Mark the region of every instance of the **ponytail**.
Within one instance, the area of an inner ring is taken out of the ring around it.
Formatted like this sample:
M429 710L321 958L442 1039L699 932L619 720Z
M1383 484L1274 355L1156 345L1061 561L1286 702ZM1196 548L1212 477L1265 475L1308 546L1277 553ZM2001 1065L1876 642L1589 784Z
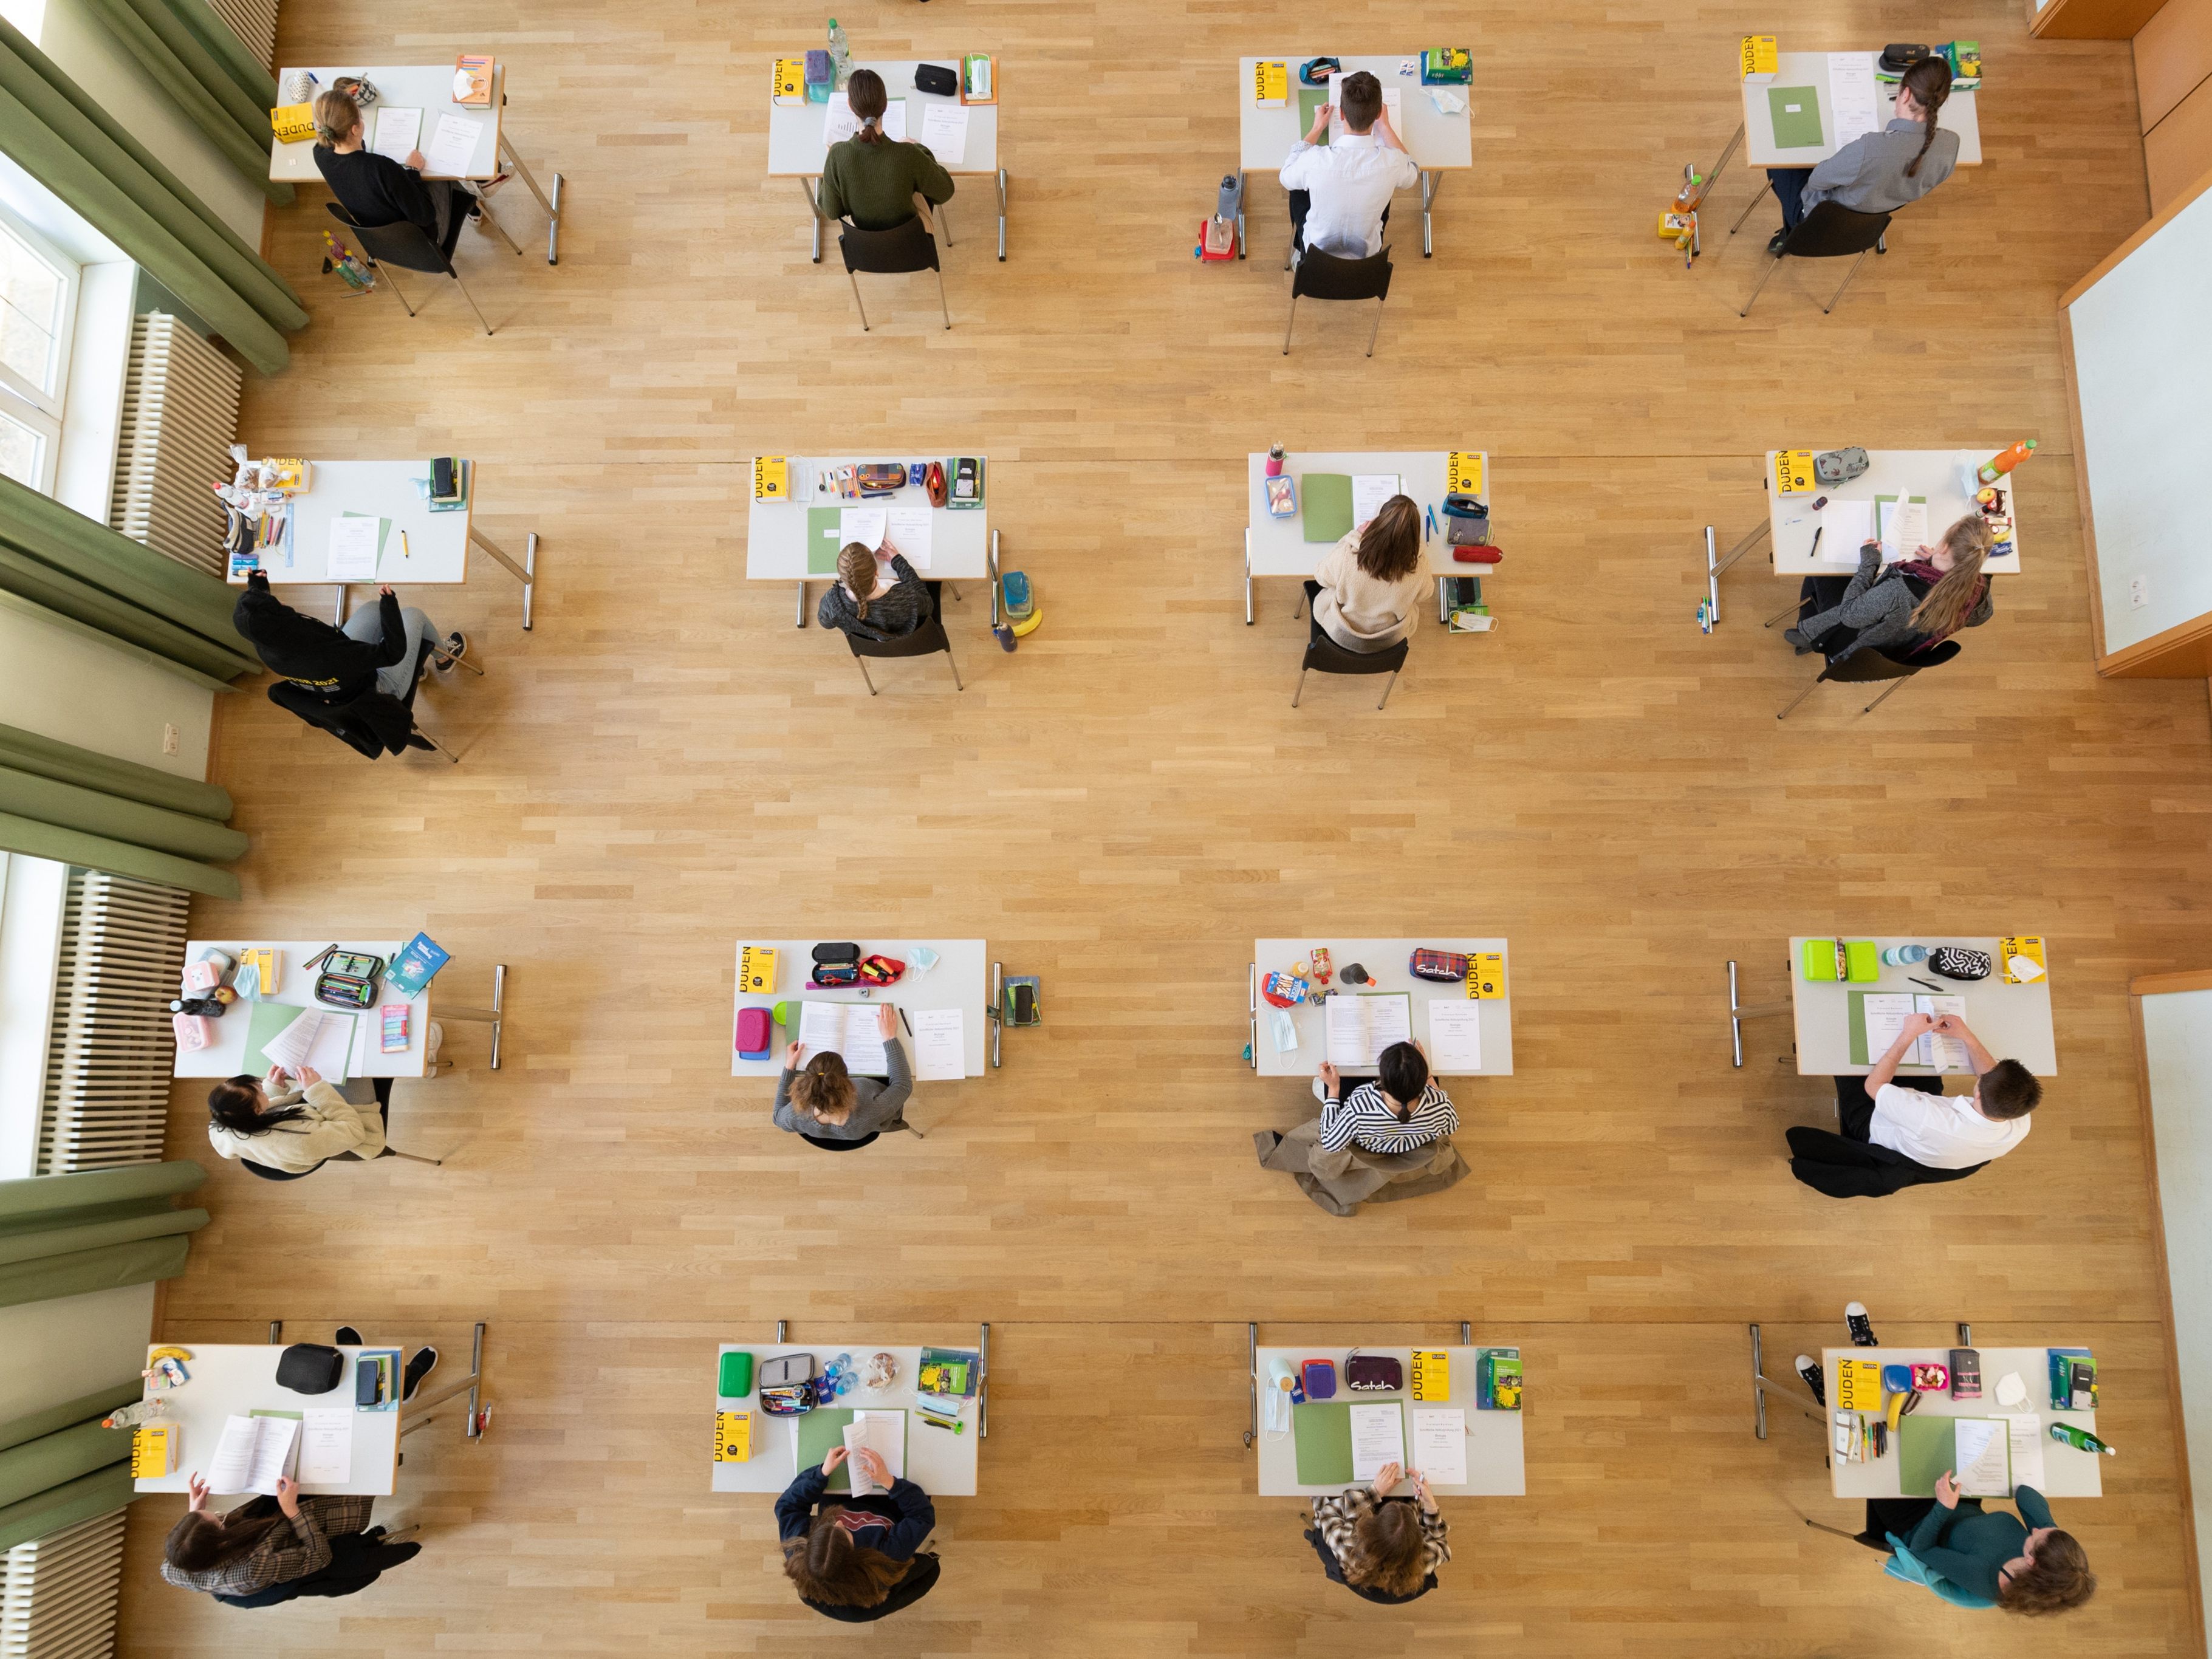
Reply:
M861 69L852 71L846 90L848 106L860 123L854 141L871 146L888 142L880 126L887 108L887 90L879 75L872 70Z
M1924 131L1922 146L1905 171L1905 177L1915 178L1938 130L1938 112L1948 98L1953 77L1948 60L1937 55L1923 60L1903 73L1901 87L1911 93L1924 113Z

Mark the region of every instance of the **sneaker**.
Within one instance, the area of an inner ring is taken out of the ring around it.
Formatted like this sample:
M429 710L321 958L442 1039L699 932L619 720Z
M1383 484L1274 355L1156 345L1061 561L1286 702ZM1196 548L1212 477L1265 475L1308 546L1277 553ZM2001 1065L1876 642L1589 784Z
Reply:
M1863 1304L1854 1300L1847 1304L1844 1313L1853 1345L1863 1347L1872 1347L1879 1345L1871 1326L1868 1310Z
M1780 257L1790 234L1788 228L1777 229L1767 244L1767 252L1771 256Z
M335 1331L334 1340L337 1346L358 1347L365 1345L363 1337L358 1329L349 1325L342 1325Z
M434 1072L438 1064L443 1034L441 1023L432 1021L428 1027L426 1041L426 1067Z
M1796 1357L1795 1367L1817 1403L1825 1408L1826 1405L1824 1370L1812 1356L1802 1353Z
M449 673L457 663L467 654L468 642L465 635L456 630L434 649L431 663L434 672L442 675Z
M439 1351L434 1346L418 1347L407 1362L404 1373L403 1401L413 1399L424 1378L435 1368L439 1359Z

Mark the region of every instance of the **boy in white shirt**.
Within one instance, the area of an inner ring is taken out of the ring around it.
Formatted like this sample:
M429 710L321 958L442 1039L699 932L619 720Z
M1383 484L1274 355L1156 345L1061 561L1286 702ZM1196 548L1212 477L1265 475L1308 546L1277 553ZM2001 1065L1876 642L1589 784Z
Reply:
M2012 1151L2030 1132L2029 1115L2041 1101L2041 1085L2019 1060L1994 1059L1960 1017L1915 1013L1905 1021L1898 1037L1865 1077L1837 1077L1839 1128L1844 1137L1887 1147L1929 1169L1964 1170ZM1976 1089L1968 1096L1945 1097L1939 1077L1896 1078L1897 1068L1919 1037L1930 1030L1963 1043L1976 1076Z
M1358 71L1341 78L1339 90L1346 131L1322 147L1320 141L1328 133L1334 107L1326 102L1318 107L1313 130L1294 146L1279 175L1288 192L1295 242L1343 258L1364 258L1379 252L1392 193L1417 185L1420 173L1385 113L1381 85L1371 73Z

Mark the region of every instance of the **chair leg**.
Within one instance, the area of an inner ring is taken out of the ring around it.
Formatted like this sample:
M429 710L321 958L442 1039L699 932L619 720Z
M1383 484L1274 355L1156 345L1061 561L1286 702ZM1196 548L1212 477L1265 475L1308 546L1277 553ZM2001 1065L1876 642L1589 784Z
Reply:
M949 331L951 327L949 313L949 306L946 300L941 270L936 271L940 291L940 307L945 330Z
M905 1132L912 1134L918 1139L922 1139L927 1138L922 1131L902 1119L888 1127L894 1132Z
M488 337L493 336L494 331L456 271L451 270L449 265L449 273L478 318L480 325L483 326Z
M1764 287L1781 262L1781 255L1771 258L1748 299L1740 311L1740 318L1746 317Z
M870 326L866 315L865 307L858 284L856 276L848 267L848 280L851 283L864 331L870 331Z
M945 246L949 248L954 246L954 240L950 228L949 217L949 203L935 204L934 213L935 222L933 233L941 232Z
M1863 714L1870 714L1874 708L1901 686L1910 676L1905 676L1893 681L1863 710Z
M953 599L955 603L962 602L962 597L957 584L948 580L946 586L951 594Z
M1282 355L1287 355L1295 320L1295 315L1298 296L1294 290L1291 301L1282 351Z
M1741 225L1761 200L1771 191L1771 181L1753 194L1738 219L1731 227L1730 236L1735 235L1740 229Z
M1309 671L1302 665L1300 675L1295 690L1291 706L1295 708L1298 707L1302 694L1304 683Z
M1783 610L1777 612L1762 625L1769 629L1784 617L1802 611L1807 601L1802 594Z
M443 1160L402 1152L387 1146L380 1156L424 1163L441 1167Z
M1379 325L1385 302L1378 299L1378 307L1370 333L1370 340L1365 354L1369 358L1372 357L1376 339L1379 336Z
M1812 691L1826 678L1824 670L1822 674L1817 677L1783 710L1777 715L1778 720L1782 720L1810 695Z
M1378 710L1382 709L1387 704L1388 699L1399 677L1400 671L1393 671L1386 684L1382 696L1377 704Z
M866 665L866 658L857 657L854 659L859 666L867 685L870 696L872 697L879 694Z
M1843 283L1838 287L1832 299L1823 308L1824 314L1830 314L1867 256L1867 252L1863 251L1847 272Z
M1813 1521L1808 1518L1804 1521L1807 1527L1856 1541L1859 1535L1847 1531Z
M431 734L416 726L414 729L414 734L421 737L430 744L434 750L446 757L452 764L459 764L459 757L447 749Z
M379 264L374 265L375 272L389 284L395 298L401 303L408 316L413 318L417 314L415 309L406 299L395 279L392 277L388 268Z
M485 670L478 664L466 657L453 658L434 653L433 659L434 665L449 668L458 666L480 677L483 676Z
M964 684L962 681L957 671L957 663L954 659L948 643L944 653L955 680L957 690L964 692Z

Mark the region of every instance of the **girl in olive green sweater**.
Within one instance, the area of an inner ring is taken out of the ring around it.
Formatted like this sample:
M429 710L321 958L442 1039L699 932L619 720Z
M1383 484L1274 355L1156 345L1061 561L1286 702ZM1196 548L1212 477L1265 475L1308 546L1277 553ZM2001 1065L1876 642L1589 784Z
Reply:
M953 180L923 144L889 139L880 129L888 99L881 77L867 69L854 70L846 89L849 106L861 125L856 136L830 147L824 161L818 198L820 214L830 220L848 219L860 230L890 230L917 216L913 199L918 194L933 206L948 201L954 192Z

